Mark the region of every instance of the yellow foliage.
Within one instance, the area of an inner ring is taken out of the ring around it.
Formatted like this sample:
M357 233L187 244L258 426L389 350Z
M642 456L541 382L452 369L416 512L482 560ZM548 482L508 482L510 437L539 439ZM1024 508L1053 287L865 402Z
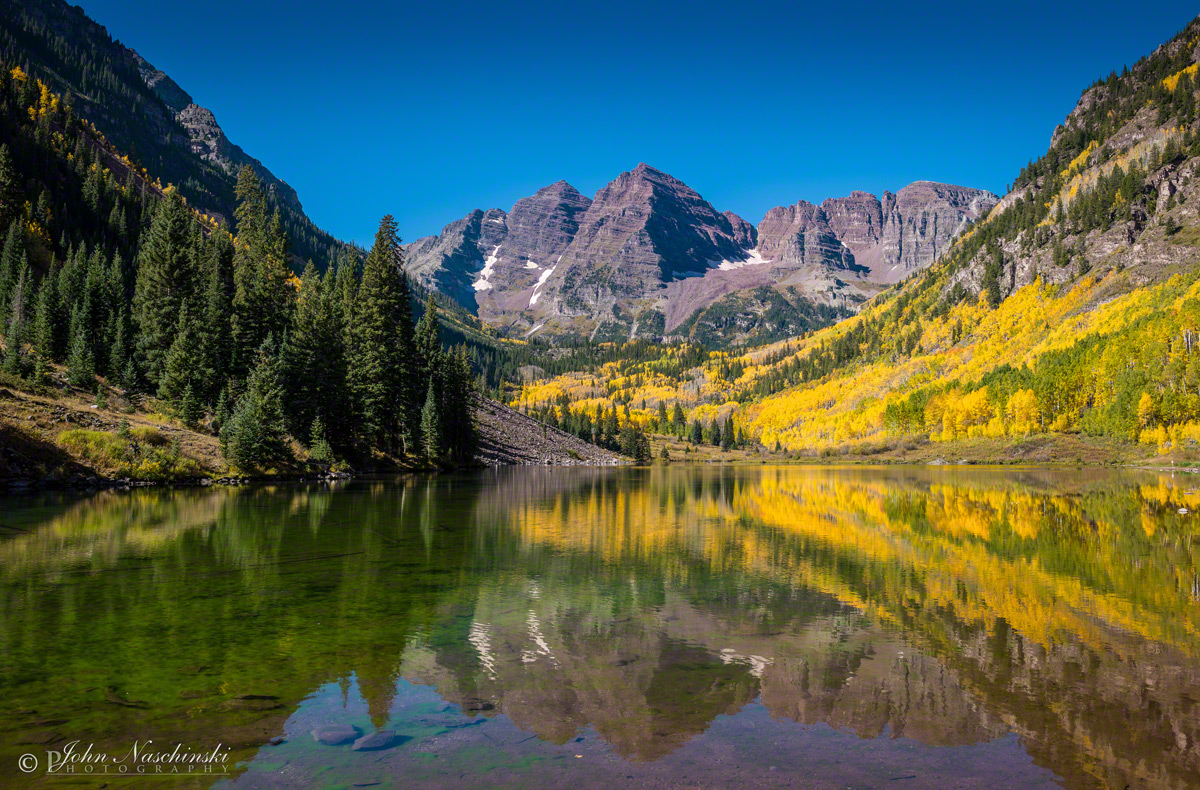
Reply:
M1093 152L1097 149L1099 144L1097 140L1092 140L1084 150L1074 159L1069 164L1059 175L1065 179L1071 172L1080 170L1087 162Z
M1191 75L1194 78L1200 65L1194 63L1177 72L1167 77L1162 80L1162 83L1169 91L1174 92L1181 77L1185 74Z

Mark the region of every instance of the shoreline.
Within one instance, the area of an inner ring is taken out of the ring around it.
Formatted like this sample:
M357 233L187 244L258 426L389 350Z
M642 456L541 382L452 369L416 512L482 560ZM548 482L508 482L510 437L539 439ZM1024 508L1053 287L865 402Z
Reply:
M657 461L644 465L599 463L482 465L442 469L409 469L405 470L314 474L249 476L232 475L216 478L192 478L158 481L88 476L76 479L43 480L22 478L0 481L0 496L56 491L91 493L103 491L129 491L142 488L173 489L223 487L240 487L286 483L332 483L356 480L391 479L402 476L447 474L505 468L537 467L548 468L616 468L644 469L669 466L690 467L720 466L751 467L870 468L915 467L991 470L1022 470L1037 469L1060 470L1122 470L1136 472L1200 475L1200 463L1174 466L1137 463L1119 464L1079 463L1071 461L1043 462L986 461L938 462L911 460L856 458L824 459L762 459L683 460L664 463Z

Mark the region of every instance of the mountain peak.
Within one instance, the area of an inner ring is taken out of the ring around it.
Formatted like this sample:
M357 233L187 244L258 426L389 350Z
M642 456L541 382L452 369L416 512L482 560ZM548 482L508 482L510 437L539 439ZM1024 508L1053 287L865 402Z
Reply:
M683 182L667 173L642 162L637 165L637 166L627 174L643 179L661 183L678 184L682 184Z
M534 196L555 195L566 195L570 196L581 195L576 188L564 179L561 179L553 183L538 189Z

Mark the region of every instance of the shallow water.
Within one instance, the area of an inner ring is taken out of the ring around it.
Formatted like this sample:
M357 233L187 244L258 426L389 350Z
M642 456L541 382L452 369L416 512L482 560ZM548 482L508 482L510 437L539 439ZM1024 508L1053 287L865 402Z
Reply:
M1087 470L724 468L678 467L645 469L526 469L339 484L0 498L0 773L6 786L219 787L730 787L877 788L1200 787L1200 478ZM228 752L224 764L170 779L115 775L134 742ZM361 735L391 730L393 742L374 752L316 743L310 732L325 725L350 725ZM47 760L73 740L115 759L47 775ZM27 775L14 769L26 753L39 762Z

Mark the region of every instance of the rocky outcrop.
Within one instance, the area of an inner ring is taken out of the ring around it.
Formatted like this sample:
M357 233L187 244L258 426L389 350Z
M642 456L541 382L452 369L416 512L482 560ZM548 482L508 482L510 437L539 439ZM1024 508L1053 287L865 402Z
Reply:
M757 229L747 221L732 211L727 211L722 214L729 220L733 230L733 234L735 239L742 248L747 249L751 249L757 246Z
M150 89L172 110L177 114L193 102L192 97L176 83L166 73L147 62L140 54L133 50L129 50L143 80Z
M947 250L951 243L968 225L981 217L1000 201L992 192L919 180L903 188L894 196L884 192L884 216L886 224L881 242L881 262L878 269L872 269L872 278L884 282L895 282L917 270L925 268Z
M129 50L146 85L175 113L175 119L188 134L190 150L201 159L214 165L233 177L247 164L251 167L267 189L273 192L280 201L298 211L303 211L296 191L266 168L261 161L249 155L241 148L228 139L211 110L193 103L191 96L162 71L157 69L134 50Z
M741 242L749 235L744 223L735 224L680 180L642 163L601 189L579 223L579 231L539 293L528 305L531 332L552 325L552 331L582 330L595 340L606 324L617 328L618 336L631 334L640 314L662 298L668 283L701 275L728 259L742 260L748 255Z
M980 218L1000 200L997 196L987 191L925 181L919 181L900 189L898 193L884 192L882 198L857 190L847 197L826 199L821 205L833 233L852 253L856 262L873 282L891 284L930 264L949 247L953 240L970 223Z
M495 258L487 278L477 285L478 314L484 321L503 325L511 321L511 317L536 307L546 283L558 268L565 253L578 234L581 221L593 202L565 181L559 181L516 203L507 217L506 234L502 244L493 249L485 246L484 253Z

